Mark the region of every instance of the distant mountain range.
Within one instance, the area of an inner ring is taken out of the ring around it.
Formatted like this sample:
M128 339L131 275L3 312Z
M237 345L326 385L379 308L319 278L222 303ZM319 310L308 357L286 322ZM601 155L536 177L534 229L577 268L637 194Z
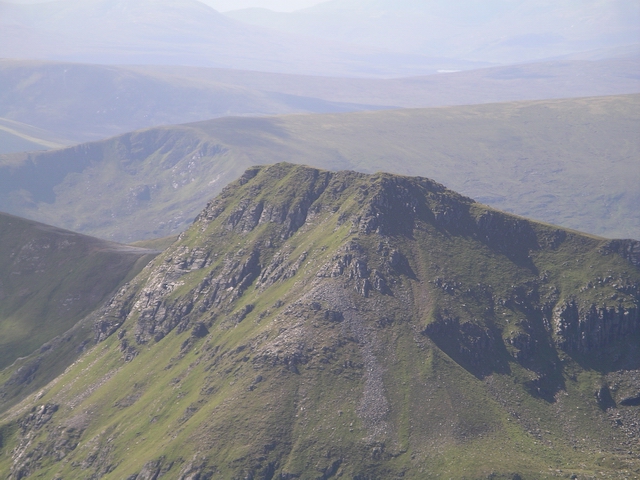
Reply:
M488 64L462 60L433 58L418 54L395 54L376 48L347 45L332 41L313 39L248 25L225 16L196 0L62 0L38 5L19 5L0 3L0 57L110 64L154 64L199 66L318 75L359 76L396 76L433 73L442 68L467 69Z
M406 1L402 2L376 0L332 1L292 13L277 13L266 10L245 10L221 14L197 0L61 0L37 5L0 2L0 57L110 64L152 64L198 66L309 75L363 77L395 77L427 74L448 70L467 70L491 65L529 62L596 49L612 49L640 43L640 7L634 2L619 0L608 2L589 1L543 2L493 0L489 2Z
M620 51L621 57L601 59L596 53L557 61L397 79L363 79L292 75L234 70L168 66L107 66L20 60L0 60L0 153L48 149L70 144L99 139L146 127L206 120L223 116L258 116L295 113L324 113L369 110L397 107L422 107L634 93L640 92L640 58L632 49Z
M640 129L640 95L635 95L419 109L316 115L295 115L259 118L231 117L178 126L157 127L52 152L0 155L0 209L76 231L123 242L174 235L184 230L211 197L251 165L287 161L334 169L348 168L366 172L390 170L396 173L429 175L484 203L536 219L604 236L640 238L640 171L637 166L640 150L637 133Z
M248 9L226 12L225 15L247 23L288 33L330 39L348 44L379 48L402 53L501 63L523 63L588 50L640 43L640 4L626 0L601 1L593 0L565 0L561 2L520 0L458 0L454 2L445 0L333 0L291 13L278 13L263 9Z
M208 78L200 78L177 67L168 67L176 72L161 71L157 68L107 66L15 60L0 60L0 118L37 127L68 144L103 138L150 126L183 123L233 115L250 115L259 116L292 113L320 113L380 109L378 105L360 105L289 94L257 87L246 87L224 80L224 71L201 69ZM15 125L11 131L37 142L38 134L28 132ZM33 150L50 146L44 141L32 148L13 147L13 151Z

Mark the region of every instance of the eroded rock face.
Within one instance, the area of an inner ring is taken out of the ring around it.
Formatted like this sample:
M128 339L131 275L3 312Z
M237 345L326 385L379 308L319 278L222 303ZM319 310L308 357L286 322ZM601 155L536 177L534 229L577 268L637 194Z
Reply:
M612 240L602 247L602 253L608 254L617 253L636 267L640 267L640 242L635 240Z
M476 375L481 376L504 369L500 367L500 359L495 356L503 340L496 335L495 329L489 326L474 322L461 323L458 318L440 317L426 327L423 333L433 339L440 348Z
M568 239L566 231L550 228L539 232L527 220L486 209L472 212L473 200L448 192L443 186L426 179L391 176L369 177L351 172L330 173L311 169L276 168L263 180L260 167L247 170L234 186L227 187L220 196L211 202L195 221L194 228L204 232L212 222L221 219L221 227L241 239L260 227L274 226L266 237L251 245L244 245L234 253L227 252L223 260L207 246L180 246L167 253L151 272L142 288L127 285L108 303L96 325L96 338L100 341L114 333L130 315L136 315L135 341L139 344L161 339L173 330L184 331L210 309L220 309L238 323L247 315L241 311L231 313L232 305L251 285L263 291L277 283L293 278L308 260L310 251L295 253L283 243L305 225L311 226L319 212L336 212L338 227L350 217L353 232L385 238L398 235L411 238L418 222L432 223L439 228L478 239L493 251L506 256L535 271L531 254L542 249L556 249ZM542 318L542 326L524 328L505 337L505 342L514 348L516 361L527 362L535 356L539 345L549 343L541 338L546 330L556 344L568 352L592 352L639 330L638 307L589 304L586 308L571 300L558 303L561 293L541 276L541 280L514 288L502 302L504 307ZM415 276L407 258L396 249L390 249L381 242L376 253L386 260L373 267L368 251L354 240L342 246L316 273L318 278L349 280L359 295L367 299L373 292L392 296L396 275ZM472 365L479 365L486 354L504 344L494 327L486 327L484 321L467 320L456 322L453 316L428 326L428 335L435 338L456 336L458 354ZM602 254L618 254L636 266L640 249L638 241L609 241L601 247ZM438 276L433 283L447 295L460 295L460 284L456 279ZM199 284L185 294L174 294L184 287L184 278L197 271L206 271ZM354 215L340 211L341 197L351 195L361 206ZM265 195L269 182L282 182L287 177L291 189ZM638 289L631 285L615 286L623 295L638 297ZM123 338L122 352L128 359L135 355L130 342ZM247 189L246 195L234 202L239 187ZM543 295L540 291L550 288L556 293Z
M506 216L500 212L494 211L488 211L480 215L476 220L478 238L485 242L494 249L513 257L526 258L531 251L539 249L538 237L530 222L524 219Z
M233 194L233 188L226 188L217 199L209 203L205 209L196 219L196 223L200 223L203 227L217 218L224 212L227 216L224 223L226 229L246 234L258 226L270 223L278 224L281 238L286 239L295 233L305 222L312 206L328 186L333 175L328 172L321 172L317 170L310 170L300 173L301 179L294 196L290 193L281 198L272 198L260 199L261 185L255 185L248 196L240 201L229 214L225 211L227 204L226 200ZM244 185L257 175L259 170L249 169L238 181L238 185Z
M158 341L178 326L182 324L182 330L187 329L193 318L211 307L241 296L246 289L261 273L259 250L246 251L240 250L234 255L227 258L220 270L212 270L200 283L192 294L171 299L172 292L182 285L181 278L194 270L193 263L180 260L168 262L155 272L144 287L133 307L133 311L139 314L135 334L137 343L145 343L152 339ZM196 303L200 303L197 315L191 315ZM204 268L209 265L204 261L199 268Z
M593 304L586 308L580 308L576 302L572 301L557 306L554 310L553 319L554 331L558 345L567 351L584 354L597 351L626 336L640 333L640 320L637 307L627 308L622 306L614 307L604 307Z
M130 284L126 284L102 307L100 315L94 326L95 337L96 341L103 341L117 331L122 325L126 319L131 309L131 304L137 292Z
M69 419L61 424L51 425L51 421L59 409L59 405L49 403L35 407L19 421L19 443L13 450L12 455L14 460L9 477L12 480L19 480L28 477L41 466L42 462L48 461L52 458L56 461L60 461L76 448L83 432L86 427L86 419L79 417ZM42 430L47 432L45 439L38 438Z
M508 340L509 344L513 346L516 349L515 358L522 362L532 358L535 354L538 341L532 334L531 332L525 331L523 332L519 332L509 337Z

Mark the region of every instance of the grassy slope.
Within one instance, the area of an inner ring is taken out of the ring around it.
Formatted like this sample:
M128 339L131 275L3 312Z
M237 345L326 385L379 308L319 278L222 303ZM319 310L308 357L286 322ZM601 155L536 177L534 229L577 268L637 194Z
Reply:
M504 210L604 236L640 238L640 228L637 160L640 148L638 141L640 95L606 97L327 115L298 115L270 118L228 118L173 127L161 127L55 152L0 157L0 205L9 212L42 220L70 229L125 242L180 233L213 195L250 165L286 161L334 169L349 168L367 172L386 170L396 173L428 176L478 200Z
M193 297L195 304L187 320L204 322L211 333L200 339L181 328L139 346L135 342L145 304L134 307L120 332L98 345L38 395L1 417L0 471L9 473L13 448L32 453L30 463L43 478L71 478L94 475L120 479L141 471L162 472L172 479L196 473L217 478L271 478L276 475L304 478L517 478L530 479L553 478L631 478L640 472L637 459L619 448L625 439L609 415L598 408L593 393L612 366L594 369L559 350L539 350L536 362L557 363L563 384L550 401L532 393L526 384L541 374L535 365L523 366L503 347L522 316L534 320L536 314L501 300L535 281L559 295L607 304L614 287L606 284L584 294L576 288L599 276L610 275L638 284L640 272L617 256L599 254L604 240L568 231L558 245L530 250L528 260L520 256L518 242L499 248L457 228L437 226L430 212L468 201L432 184L426 186L427 202L418 204L414 233L366 234L357 225L389 176L334 175L302 227L289 238L282 224L268 222L248 231L233 213L261 202L293 212L320 180L312 170L280 165L260 171L254 179L236 184L208 208L208 213L136 279L132 288L142 300L150 287L167 307ZM443 311L469 323L492 322L501 334L500 347L491 350L480 375L453 351L447 353L421 332ZM222 302L203 309L211 279L237 260L240 264L254 247L259 247L262 268L269 266L278 252L287 254L284 271L297 264L295 274L261 286L255 283L235 296L227 291ZM338 259L349 252L385 274L393 294L372 293L366 299L354 291L358 278L325 276ZM45 403L60 406L50 423L32 428L17 445L18 419L35 418ZM410 269L384 270L388 251L397 248L406 256ZM557 237L559 229L541 224L529 224L541 244ZM123 361L123 339L139 351L131 362ZM478 204L468 207L472 220L492 211ZM203 252L210 261L204 268L188 267ZM55 444L64 457L38 456ZM439 277L456 284L452 292L436 286ZM235 314L248 304L255 308L240 322ZM158 281L173 283L165 294L153 287ZM343 311L344 318L335 320L324 311ZM399 228L403 217L386 217Z
M7 367L18 358L30 354L55 337L70 329L82 318L95 309L122 282L136 273L154 256L153 251L122 246L5 214L0 215L0 369Z

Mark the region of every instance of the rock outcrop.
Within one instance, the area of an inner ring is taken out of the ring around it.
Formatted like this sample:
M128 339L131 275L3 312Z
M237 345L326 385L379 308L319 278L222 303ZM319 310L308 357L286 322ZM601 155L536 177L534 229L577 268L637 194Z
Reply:
M622 306L597 306L593 304L586 308L580 308L575 300L570 302L561 304L554 309L553 320L554 331L558 345L569 352L587 354L597 352L610 345L629 336L640 333L640 319L638 307L627 308Z

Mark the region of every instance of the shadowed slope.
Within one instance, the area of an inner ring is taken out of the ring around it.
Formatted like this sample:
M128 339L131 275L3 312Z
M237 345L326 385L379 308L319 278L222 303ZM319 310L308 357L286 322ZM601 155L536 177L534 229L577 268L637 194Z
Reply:
M101 240L5 214L0 212L0 369L4 369L20 357L26 356L39 349L45 353L51 346L46 344L73 327L78 321L97 308L121 283L137 274L150 259L157 255L158 251L130 247ZM39 366L24 369L14 379L19 387L31 382ZM81 343L81 339L72 343L76 348Z

